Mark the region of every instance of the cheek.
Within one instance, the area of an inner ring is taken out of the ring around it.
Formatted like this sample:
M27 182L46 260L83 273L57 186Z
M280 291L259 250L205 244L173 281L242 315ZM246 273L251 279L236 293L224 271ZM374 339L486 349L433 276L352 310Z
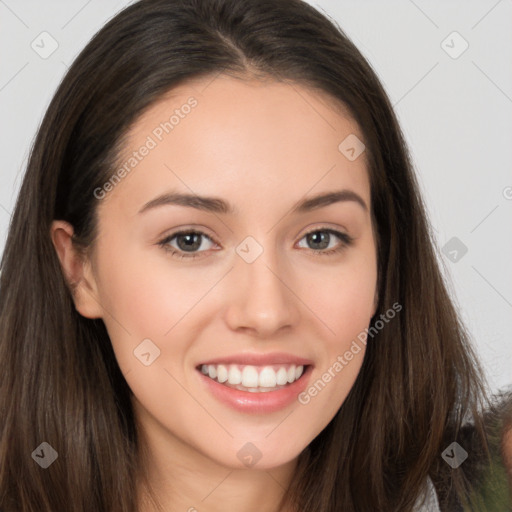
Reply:
M147 253L134 249L125 252L124 257L116 255L113 243L109 245L112 250L108 257L103 259L103 266L99 269L100 299L105 311L104 319L119 365L125 374L135 367L138 371L140 365L134 356L134 350L146 339L150 339L160 351L156 366L177 367L182 365L189 346L199 334L200 324L216 312L205 296L220 278L216 270L208 269L198 270L184 267L180 269L175 260L171 263L164 254L156 254L149 259Z
M161 337L194 305L201 296L197 294L205 288L196 273L185 270L180 271L175 262L171 266L164 256L149 258L140 250L127 251L124 258L111 255L101 270L101 301L116 320L127 328L146 335L154 333Z
M376 273L372 267L361 266L356 272L356 267L333 274L330 280L325 280L323 288L314 287L308 294L308 304L319 319L318 325L323 324L321 340L316 350L320 364L314 370L314 376L306 390L297 399L309 411L316 433L320 432L339 410L353 386L360 372L366 350L366 331L372 318L375 293Z
M343 404L355 382L364 359L365 345L356 342L346 351L334 351L325 366L315 369L314 377L304 391L298 395L298 403L308 411L309 418L305 419L315 425L316 433L320 432L332 419ZM345 356L350 352L350 360Z
M377 275L376 259L372 251L355 253L341 265L332 268L325 273L317 272L315 280L316 286L305 287L302 293L311 309L324 327L321 346L318 350L322 364L316 371L316 386L307 393L311 398L323 394L316 404L321 403L327 415L332 416L342 404L354 383L362 365L366 348L366 332L374 312Z
M137 362L134 356L134 351L144 339L151 339L160 350L163 337L178 320L183 302L183 285L179 281L179 277L170 281L164 278L161 270L145 261L141 253L135 250L117 251L116 241L112 240L109 244L110 252L106 251L102 260L102 265L98 268L99 294L100 300L105 312L103 319L108 331L119 365L127 373Z
M331 340L330 344L334 346L341 346L362 330L367 327L373 314L376 289L377 272L375 259L371 256L355 255L351 260L337 266L322 270L317 269L310 275L315 275L314 286L311 285L311 280L302 283L301 296L316 316L326 327L326 340Z

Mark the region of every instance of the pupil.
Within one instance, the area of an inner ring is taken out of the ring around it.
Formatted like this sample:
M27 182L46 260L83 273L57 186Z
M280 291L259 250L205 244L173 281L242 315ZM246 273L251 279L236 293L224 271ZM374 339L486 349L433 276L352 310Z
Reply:
M184 235L181 235L178 239L178 244L182 250L183 249L187 250L190 249L196 249L200 247L200 242L198 242L200 235L198 234L188 234ZM187 244L183 245L179 243L179 241L185 239ZM194 238L195 236L195 240L194 242Z
M310 235L309 236L311 241L312 239L313 243L316 243L321 244L321 247L316 247L322 249L323 249L327 247L328 246L328 242L329 234L325 232L317 232ZM319 240L316 239L319 238Z

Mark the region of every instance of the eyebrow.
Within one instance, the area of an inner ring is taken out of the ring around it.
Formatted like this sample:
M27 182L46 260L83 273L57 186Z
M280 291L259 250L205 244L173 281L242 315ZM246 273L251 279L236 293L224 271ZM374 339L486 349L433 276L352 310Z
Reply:
M204 211L219 214L234 215L238 212L235 207L223 199L215 197L210 197L174 192L168 192L158 196L143 205L138 214L142 213L160 206L169 205L175 205L193 208ZM317 195L300 201L292 207L291 213L304 213L324 207L328 206L335 203L352 201L361 206L364 211L368 211L368 208L364 200L358 194L351 190L345 189L327 193L322 193Z

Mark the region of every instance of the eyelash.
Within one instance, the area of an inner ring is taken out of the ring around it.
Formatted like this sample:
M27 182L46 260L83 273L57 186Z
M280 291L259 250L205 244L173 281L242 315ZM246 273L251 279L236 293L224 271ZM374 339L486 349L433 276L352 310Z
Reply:
M171 256L179 259L188 258L193 259L199 257L201 253L206 251L200 251L196 253L190 253L188 254L169 247L169 242L178 236L186 234L201 235L216 243L214 240L203 232L191 229L192 230L182 230L167 236L156 244L161 247L164 251L169 252ZM324 228L318 228L307 233L305 233L301 240L311 234L322 232L333 234L341 240L341 244L334 249L324 250L311 250L314 256L328 256L340 253L352 244L354 240L353 238L345 233L326 227Z

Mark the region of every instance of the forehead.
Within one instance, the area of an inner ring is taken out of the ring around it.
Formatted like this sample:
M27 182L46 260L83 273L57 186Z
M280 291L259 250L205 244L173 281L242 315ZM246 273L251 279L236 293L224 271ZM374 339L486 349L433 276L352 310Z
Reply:
M222 75L190 81L174 88L152 106L135 122L127 136L124 151L119 160L119 166L124 165L127 170L125 177L113 192L129 208L139 205L153 194L170 188L205 194L230 194L235 204L237 191L246 204L251 195L261 208L261 201L283 201L283 192L296 198L320 190L343 186L355 189L369 202L369 188L365 153L351 162L340 149L340 144L349 137L364 140L360 129L341 104L328 95L297 84L265 80L243 80Z

